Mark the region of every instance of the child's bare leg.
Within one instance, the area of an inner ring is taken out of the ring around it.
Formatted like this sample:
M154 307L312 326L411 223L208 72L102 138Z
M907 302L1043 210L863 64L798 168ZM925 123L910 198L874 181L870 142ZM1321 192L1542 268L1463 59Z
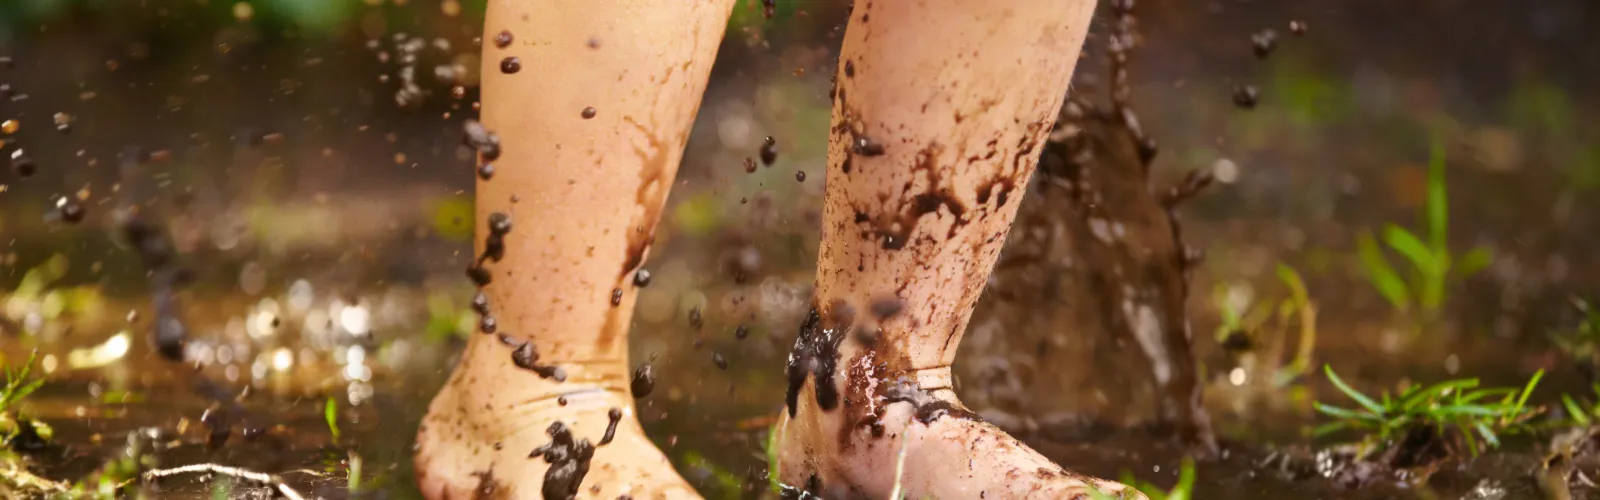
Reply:
M630 391L627 340L636 291L632 276L649 251L657 219L675 174L733 1L595 0L580 2L491 0L483 39L482 125L498 137L498 148L481 132L476 138L495 172L477 186L477 252L494 254L493 232L502 230L503 257L482 262L491 280L483 290L495 334L475 334L449 383L435 398L417 438L416 469L421 491L429 498L565 498L581 490L586 498L696 497L639 428ZM571 441L552 430L556 421L567 426ZM601 445L610 424L616 424L614 441Z
M1123 487L1068 472L965 409L955 398L949 368L974 305L984 287L1063 98L1092 14L1094 0L931 0L907 2L857 0L844 41L835 100L815 308L790 355L788 409L779 427L781 480L832 498L890 498L897 488L909 498L1079 498L1092 483L1108 493Z

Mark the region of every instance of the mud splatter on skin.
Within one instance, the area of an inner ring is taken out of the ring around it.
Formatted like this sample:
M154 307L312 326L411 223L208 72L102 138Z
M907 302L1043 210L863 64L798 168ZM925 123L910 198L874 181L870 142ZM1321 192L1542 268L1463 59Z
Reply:
M546 472L541 490L542 497L546 499L559 499L564 500L576 498L584 478L587 474L596 448L588 439L575 439L570 429L565 423L558 421L551 424L547 431L552 441L535 449L530 453L529 458L543 458L550 466ZM601 445L607 444L614 435L616 422L620 421L621 414L620 410L613 408L611 412L612 419Z
M645 139L647 147L634 147L634 152L642 163L635 197L636 205L644 210L643 216L632 221L633 229L628 232L628 242L625 255L627 256L622 266L621 276L625 276L641 265L645 254L654 240L654 233L667 189L663 176L673 150L663 140L652 133L644 126L631 117L624 117L624 121L634 127Z
M519 340L505 334L500 334L498 338L502 344L513 348L511 355L514 366L535 372L542 378L555 380L557 382L564 382L566 378L565 371L558 366L550 365L542 365L538 363L539 355L532 341Z
M464 144L476 150L485 162L497 160L501 152L499 139L497 135L489 131L478 122L470 119L463 122Z
M507 495L498 493L509 491L502 487L494 477L492 469L479 472L473 472L472 475L478 477L479 481L473 492L473 498L476 500L487 500L503 498Z
M493 212L488 217L488 222L490 233L485 239L484 251L477 260L477 266L482 266L486 261L491 260L498 262L504 258L505 245L504 240L511 230L512 224L509 216L501 212Z
M471 301L471 306L474 311L481 315L486 315L490 314L490 304L487 296L482 290L478 290L474 295Z
M900 402L911 403L915 410L914 415L915 420L925 425L929 425L936 420L946 416L965 420L982 421L981 417L974 413L944 400L936 398L929 392L921 388L912 380L902 377L887 385L882 395L882 400L884 405Z
M513 34L507 30L501 30L494 38L494 43L497 48L503 49L508 47L514 40Z
M837 407L839 400L839 391L833 379L839 360L838 348L848 334L849 324L824 327L821 314L813 306L800 328L796 341L788 357L786 369L787 381L786 402L791 418L797 414L799 394L808 376L814 380L817 403L822 410L827 411Z
M504 74L510 75L519 72L521 68L520 59L515 56L508 56L501 60L499 67L500 71Z
M855 223L862 228L863 239L879 238L883 250L899 250L908 245L920 222L926 215L939 213L942 206L953 217L947 237L953 237L956 231L968 222L966 205L956 198L950 187L946 186L937 162L943 146L930 144L917 153L912 171L922 173L927 183L926 190L917 194L910 194L913 180L906 181L900 206L876 211L855 207ZM868 216L869 212L877 212L878 217Z

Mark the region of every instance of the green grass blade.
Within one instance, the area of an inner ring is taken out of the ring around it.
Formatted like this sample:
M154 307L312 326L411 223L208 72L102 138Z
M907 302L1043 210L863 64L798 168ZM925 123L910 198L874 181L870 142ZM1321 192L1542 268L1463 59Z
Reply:
M1429 413L1439 416L1462 416L1495 417L1502 416L1510 408L1495 406L1461 405L1453 405L1451 406L1444 406L1428 410Z
M1495 432L1485 423L1481 421L1476 421L1474 426L1487 445L1492 448L1496 448L1500 446L1500 442Z
M1324 404L1317 401L1313 406L1317 411L1331 417L1350 420L1358 420L1381 421L1382 417L1369 413L1356 411L1348 409Z
M1294 268L1286 264L1280 263L1276 266L1276 273L1279 278L1291 291L1291 296L1294 300L1296 304L1305 304L1308 300L1308 296L1307 289L1301 276Z
M1571 419L1581 426L1589 426L1591 422L1590 416L1572 399L1570 395L1564 394L1561 397L1562 403L1569 415Z
M1445 170L1446 158L1444 140L1435 136L1430 148L1429 166L1426 203L1426 213L1431 247L1437 249L1446 249L1448 242L1448 207L1447 182Z
M1387 245L1408 259L1419 270L1425 275L1437 275L1440 271L1439 267L1440 261L1434 249L1430 249L1412 232L1394 224L1389 224L1384 227L1383 239Z
M1513 410L1513 414L1521 414L1528 399L1544 375L1544 370L1540 369L1533 375L1520 394Z
M340 432L337 423L337 406L334 398L328 397L325 402L324 413L325 420L332 437L337 441L340 436Z
M1380 416L1385 415L1385 408L1369 397L1346 384L1331 368L1329 365L1324 365L1325 374L1331 383L1337 388L1359 404L1374 414Z
M768 473L769 489L772 493L778 494L782 494L782 485L779 479L779 475L780 457L778 452L777 437L778 424L775 422L769 426L768 433L768 437L766 441L765 453L769 469Z
M1313 429L1312 433L1313 437L1321 437L1350 427L1349 423L1341 421L1321 425Z
M1456 276L1463 278L1469 277L1488 267L1492 262L1493 255L1487 248L1481 247L1477 247L1463 255L1455 265Z
M1357 245L1358 256L1366 271L1366 276L1383 297L1396 309L1405 310L1409 309L1410 303L1410 297L1405 283L1387 262L1373 237L1370 233L1365 232L1358 236Z
M1168 496L1168 500L1191 500L1193 493L1193 489L1196 479L1196 473L1193 461L1189 458L1185 458L1180 467L1180 476L1177 483L1170 492Z

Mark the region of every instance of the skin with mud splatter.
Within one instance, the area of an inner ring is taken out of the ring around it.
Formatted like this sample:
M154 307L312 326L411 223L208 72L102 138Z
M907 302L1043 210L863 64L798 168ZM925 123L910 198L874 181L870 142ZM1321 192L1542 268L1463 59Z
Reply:
M1092 485L1106 491L1122 491L1118 485L1066 473L1033 450L972 414L955 398L950 364L1019 204L1017 190L1026 185L1059 106L1093 7L1089 2L1008 0L999 8L951 0L913 3L857 1L845 36L833 95L822 241L819 253L814 308L800 327L787 367L786 411L778 423L779 480L827 498L880 498L897 490L911 498L1074 498ZM927 38L924 33L943 30L984 33L974 37Z

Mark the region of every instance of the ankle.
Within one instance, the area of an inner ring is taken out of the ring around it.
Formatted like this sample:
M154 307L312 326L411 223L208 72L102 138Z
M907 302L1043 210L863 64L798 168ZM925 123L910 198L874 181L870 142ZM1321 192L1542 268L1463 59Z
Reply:
M624 357L579 360L537 355L532 359L515 359L519 347L512 345L522 341L490 335L480 335L471 340L448 386L454 389L470 403L520 407L547 404L561 406L594 399L602 395L614 395L612 406L620 404L632 405L632 399L629 395L629 371Z

